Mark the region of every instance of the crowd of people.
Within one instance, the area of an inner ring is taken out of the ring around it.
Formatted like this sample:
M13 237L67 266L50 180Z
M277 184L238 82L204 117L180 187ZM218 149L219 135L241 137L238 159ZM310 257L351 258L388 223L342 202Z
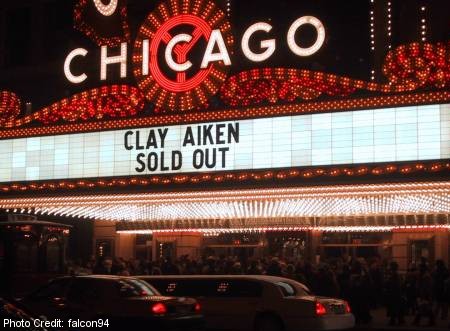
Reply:
M358 323L369 323L372 319L371 310L382 306L386 307L390 325L401 325L405 323L405 316L410 315L414 316L414 324L420 325L422 319L426 317L427 325L434 326L436 318L447 319L450 301L450 273L444 262L440 259L431 265L424 259L417 265L411 265L406 272L400 273L398 264L393 261L388 263L375 259L370 260L345 258L337 259L323 263L312 263L302 259L295 261L285 260L274 257L242 260L236 257L204 257L200 259L192 259L188 256L184 256L174 261L168 258L155 261L114 259L108 258L92 259L85 264L68 263L69 272L75 274L111 274L127 276L140 275L171 275L184 274L188 275L203 274L209 275L220 274L230 274L267 275L287 277L303 283L316 295L343 298L349 302Z

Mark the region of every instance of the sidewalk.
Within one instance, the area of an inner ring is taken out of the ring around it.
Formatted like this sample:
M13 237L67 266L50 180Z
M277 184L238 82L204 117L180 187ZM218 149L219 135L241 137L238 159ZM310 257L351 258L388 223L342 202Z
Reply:
M413 325L414 316L405 316L405 324L401 326L389 326L389 319L386 315L386 310L382 308L370 311L373 318L371 323L366 325L357 325L354 330L400 330L404 331L408 330L429 331L437 331L450 330L449 325L450 319L444 321L437 317L435 326L431 327L426 326L428 322L427 319L423 318L420 326Z

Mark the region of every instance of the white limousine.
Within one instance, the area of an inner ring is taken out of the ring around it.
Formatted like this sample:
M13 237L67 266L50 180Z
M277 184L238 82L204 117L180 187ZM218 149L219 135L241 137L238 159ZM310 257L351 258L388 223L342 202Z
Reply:
M339 299L315 296L302 284L293 280L279 277L265 276L228 275L216 276L202 275L204 276L140 276L139 278L149 283L164 295L194 297L201 303L207 329L269 331L316 330L340 330L354 327L355 321L347 302Z

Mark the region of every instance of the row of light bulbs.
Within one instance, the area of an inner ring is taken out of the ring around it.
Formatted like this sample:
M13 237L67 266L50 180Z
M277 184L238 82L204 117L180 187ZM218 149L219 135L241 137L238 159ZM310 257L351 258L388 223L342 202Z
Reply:
M450 213L450 182L435 183L390 184L337 186L306 188L277 189L207 192L183 192L179 193L103 195L74 197L13 198L0 200L0 207L9 211L33 213L39 215L55 215L116 221L123 220L135 221L233 219L270 219L288 217L322 217L394 214L412 214Z
M450 225L438 225L434 226L420 225L415 226L332 226L304 227L271 227L239 228L207 228L191 229L187 228L183 229L171 229L149 230L120 230L116 233L123 234L150 234L185 233L195 233L202 234L206 236L215 236L220 234L233 233L254 233L277 232L306 231L333 232L381 232L404 231L427 230L450 230Z

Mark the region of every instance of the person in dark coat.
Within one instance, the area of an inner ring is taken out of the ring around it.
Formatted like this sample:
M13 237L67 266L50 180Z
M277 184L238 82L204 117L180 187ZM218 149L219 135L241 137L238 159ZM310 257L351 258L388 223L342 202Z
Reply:
M323 264L319 266L317 276L317 285L316 294L320 296L335 297L339 297L339 287L336 278L334 274L327 264Z
M414 325L420 325L421 317L428 317L428 326L435 326L435 318L434 313L432 308L433 290L433 280L426 264L422 262L419 267L419 276L417 284L417 300L418 302L416 315L414 321Z
M168 256L164 261L161 266L161 270L163 275L178 275L180 274L180 270L177 265L176 266Z
M266 275L273 276L282 276L282 270L278 258L272 258L272 259L266 271Z
M113 269L113 262L111 258L103 257L101 257L97 262L93 270L93 274L106 275L112 275L114 270Z
M340 273L338 274L337 279L339 285L340 291L340 297L348 301L349 300L350 284L351 273L350 272L350 266L346 264L344 264Z
M411 264L407 271L405 279L405 284L406 306L406 313L408 314L415 315L417 310L417 288L418 276L418 272L417 268L415 264Z
M390 319L389 325L397 325L395 324L404 325L404 311L406 299L404 293L404 286L403 281L398 273L398 264L395 262L391 262L389 272L386 280L384 285L384 289L387 311L388 315Z
M449 278L449 272L443 260L436 260L436 267L433 273L433 291L434 297L436 301L436 308L435 315L438 316L440 312L442 320L447 319L449 306L448 305L448 300L446 296L446 282Z
M355 317L356 323L361 324L361 323L366 324L372 321L372 317L370 311L370 300L367 295L371 293L372 284L370 278L368 274L367 270L365 270L360 262L356 261L352 267L350 280L349 297L349 303Z

